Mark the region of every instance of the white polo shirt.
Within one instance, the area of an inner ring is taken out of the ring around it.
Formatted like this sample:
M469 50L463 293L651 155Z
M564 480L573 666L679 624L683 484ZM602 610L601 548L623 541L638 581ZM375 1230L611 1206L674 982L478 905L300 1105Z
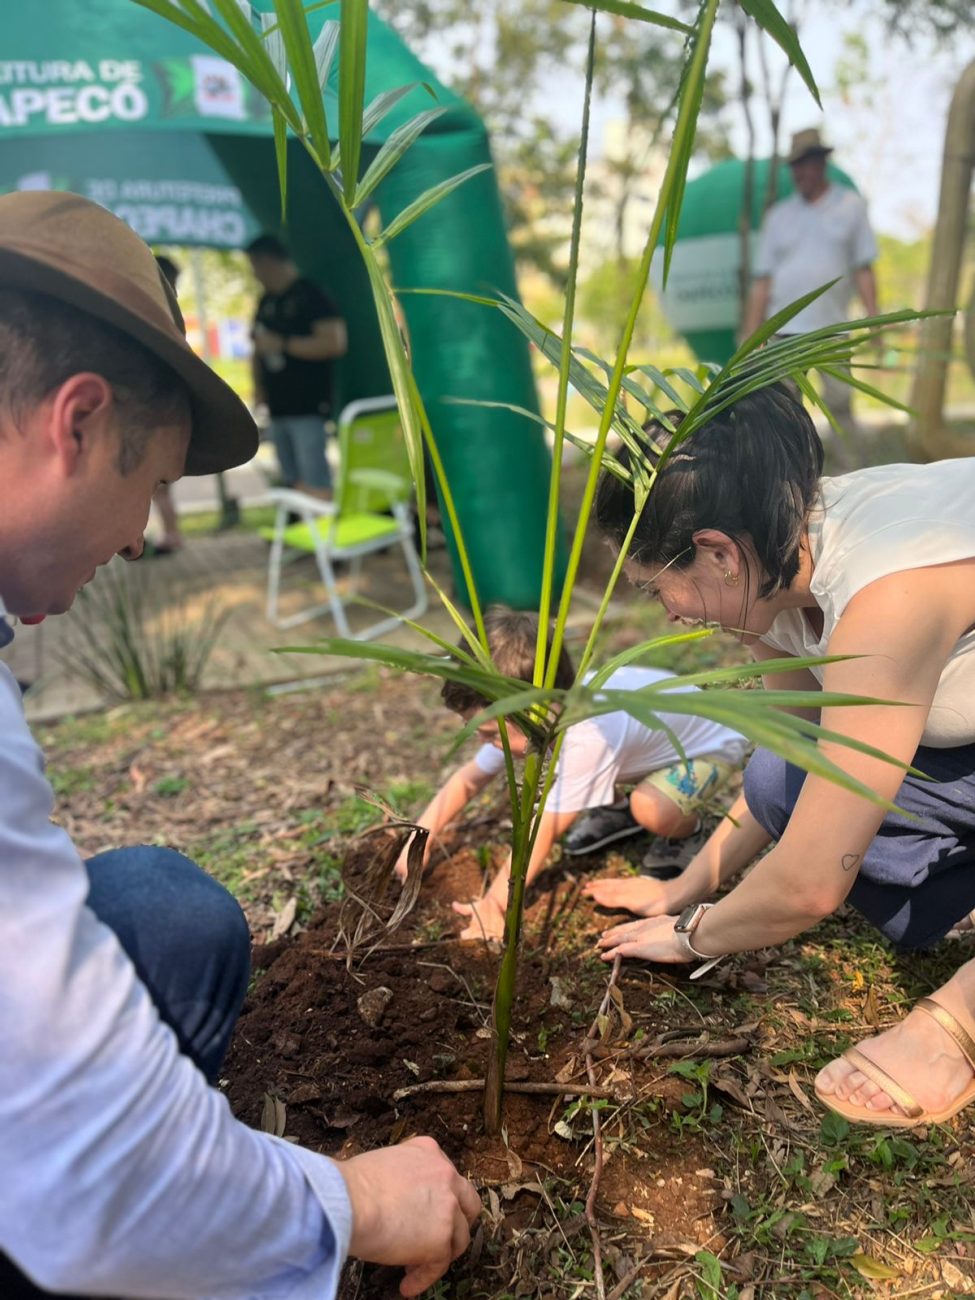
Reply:
M352 1227L344 1180L330 1160L244 1126L180 1049L115 936L87 907L87 870L67 834L51 822L53 795L23 713L20 692L8 668L0 664L0 1249L42 1288L94 1295L182 1298L288 1297L293 1300L334 1297Z
M805 333L847 320L853 288L852 271L868 266L877 259L877 245L868 220L866 205L859 194L833 182L819 198L812 203L795 194L776 203L765 215L752 274L757 278L771 277L770 295L767 313L769 318L805 294L839 277L838 282L788 322L782 333Z

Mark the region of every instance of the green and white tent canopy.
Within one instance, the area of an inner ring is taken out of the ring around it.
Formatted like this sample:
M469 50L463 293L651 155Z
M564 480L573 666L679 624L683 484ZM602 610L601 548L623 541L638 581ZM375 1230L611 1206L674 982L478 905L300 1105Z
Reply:
M49 188L79 192L115 211L150 243L239 249L261 229L282 233L303 272L329 288L349 326L350 349L337 374L340 402L387 392L389 385L369 284L351 232L302 146L289 145L288 213L283 226L270 110L237 70L198 43L191 35L128 0L46 0L8 8L0 56L0 191ZM446 398L476 398L538 410L528 348L520 333L497 312L441 296L406 295L403 304L417 379L458 505L482 599L529 608L538 597L549 459L540 425L508 411L447 403ZM363 140L363 168L395 129L435 101L446 109L377 188L374 199L384 224L436 183L491 159L486 130L474 111L433 76L391 29L369 13L366 100L398 87L413 87ZM400 234L388 247L393 280L401 287L517 294L495 173L492 168L471 179ZM313 35L340 15L337 1L308 16ZM324 95L330 130L338 129L335 68ZM270 0L261 0L253 8L270 11Z

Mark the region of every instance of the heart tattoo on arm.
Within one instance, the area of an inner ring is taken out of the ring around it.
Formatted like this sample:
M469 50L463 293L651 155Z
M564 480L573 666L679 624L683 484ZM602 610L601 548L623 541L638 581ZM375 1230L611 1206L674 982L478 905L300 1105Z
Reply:
M856 869L862 860L862 855L852 853L848 853L843 856L841 860L841 866L845 872L850 872Z

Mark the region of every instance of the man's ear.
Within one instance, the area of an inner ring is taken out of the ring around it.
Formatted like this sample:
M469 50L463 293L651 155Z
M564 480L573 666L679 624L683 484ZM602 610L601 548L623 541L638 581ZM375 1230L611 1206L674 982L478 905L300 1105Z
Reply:
M46 421L46 431L51 449L61 462L64 471L68 476L77 473L89 455L95 442L110 431L113 396L111 385L105 378L95 373L84 372L68 377L48 399L48 413Z

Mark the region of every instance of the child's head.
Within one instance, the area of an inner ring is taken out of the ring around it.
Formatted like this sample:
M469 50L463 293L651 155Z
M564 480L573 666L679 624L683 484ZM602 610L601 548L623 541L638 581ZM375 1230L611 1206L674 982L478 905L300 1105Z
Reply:
M484 619L489 652L496 670L504 676L531 684L534 670L539 621L537 614L513 610L501 604L486 609ZM440 695L448 708L467 720L488 706L490 701L473 688L463 683L445 680ZM574 668L564 645L560 653L554 685L560 689L568 689L574 681ZM514 725L508 724L509 742L514 755L524 755L530 747L529 739ZM500 743L498 722L489 720L477 731L486 742ZM458 643L462 650L469 650L465 640Z

